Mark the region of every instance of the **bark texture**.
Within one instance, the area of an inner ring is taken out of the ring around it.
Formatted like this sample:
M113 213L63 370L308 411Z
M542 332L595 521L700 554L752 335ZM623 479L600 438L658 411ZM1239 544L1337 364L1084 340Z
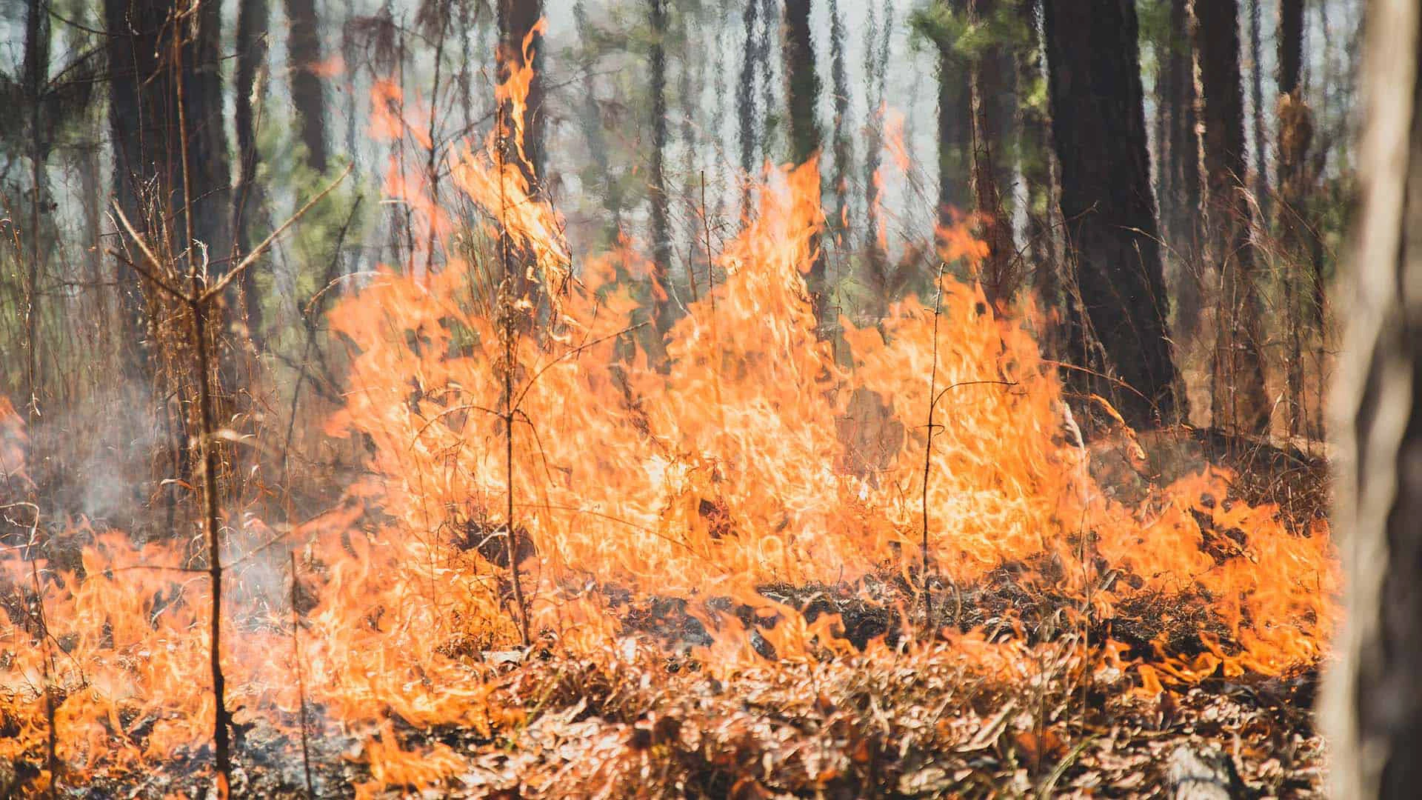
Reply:
M234 243L238 253L250 252L259 240L254 224L261 216L264 201L261 183L256 179L259 164L256 138L260 104L258 80L259 70L266 60L268 50L266 42L270 11L267 0L242 0L239 6L237 23L235 104L234 115L239 177L234 200L233 219ZM257 267L247 269L241 278L248 328L255 340L259 340L262 328L262 309L255 279Z
M1310 200L1315 177L1308 161L1314 132L1313 114L1299 92L1303 49L1304 13L1303 0L1281 0L1279 7L1278 64L1278 98L1277 185L1280 202L1276 210L1279 239L1292 265L1300 270L1285 283L1289 317L1289 332L1286 381L1288 428L1290 436L1303 432L1322 436L1319 420L1308 420L1303 399L1305 395L1303 362L1304 328L1309 325L1319 331L1323 329L1323 277L1320 271L1321 259L1313 258L1318 245Z
M1257 258L1251 238L1253 210L1245 191L1246 145L1238 34L1238 5L1236 0L1195 0L1193 29L1199 77L1204 138L1204 158L1209 214L1207 252L1218 273L1216 336L1211 386L1213 424L1219 428L1249 433L1267 432L1270 412L1264 381L1262 310L1257 287Z
M988 301L999 311L1013 297L1020 281L1020 271L1013 236L1010 210L1014 183L1012 152L1016 106L1016 75L1011 46L999 32L974 59L971 68L972 139L972 180L976 209L982 220L984 238L990 248L982 270L981 283ZM973 25L991 30L995 27L996 0L970 0L969 17Z
M649 0L649 17L652 39L650 53L651 125L652 137L649 201L651 206L652 249L652 317L658 340L670 330L673 320L669 278L672 248L664 159L668 133L666 90L666 65L665 38L667 34L667 17L666 0Z
M322 51L315 0L287 0L285 4L289 26L288 47L290 67L290 88L300 136L306 150L308 165L318 172L324 172L328 162L328 150L324 114L324 98L323 79L320 74Z
M1080 367L1114 376L1120 381L1091 376L1077 378L1084 388L1111 399L1126 420L1135 427L1175 418L1177 376L1165 330L1166 306L1150 172L1139 65L1137 16L1133 0L1112 0L1087 4L1046 2L1044 8L1053 134L1061 172L1061 211L1076 264L1076 293L1081 306L1071 327L1070 353Z
M1044 104L1032 102L1043 79L1040 32L1041 0L1018 0L1018 12L1027 37L1017 48L1016 60L1019 107L1020 148L1019 157L1027 201L1025 234L1027 250L1034 269L1033 284L1049 308L1060 308L1058 270L1053 245L1052 214L1054 196L1051 163L1050 117Z
M108 51L111 74L110 118L115 150L115 191L120 204L135 225L142 225L153 215L140 212L141 196L173 212L176 253L186 249L186 231L182 137L187 137L187 179L191 188L192 236L206 245L218 273L230 249L230 169L223 118L221 14L218 3L201 3L180 20L178 13L188 6L168 0L105 0ZM175 36L179 36L184 127L180 125L178 82L173 63Z
M789 111L790 155L793 164L804 164L817 157L821 147L821 133L817 113L821 84L817 73L810 18L811 0L785 0L783 28L784 36L783 50ZM828 287L826 283L826 262L823 249L818 247L805 280L822 332L828 325Z
M525 65L524 42L528 39L533 72L526 99L527 111L525 126L524 150L532 169L531 185L542 186L544 179L544 130L545 126L543 72L542 58L544 46L542 34L533 32L542 15L542 0L497 0L499 43L497 54L499 78L501 82L509 76L515 67ZM512 112L506 106L504 113L506 117Z
M1165 129L1161 144L1164 157L1158 166L1161 222L1174 263L1172 292L1176 306L1175 335L1182 338L1193 337L1198 330L1202 308L1203 280L1200 260L1202 189L1200 169L1200 144L1197 128L1196 97L1193 55L1189 33L1189 0L1170 0L1169 31L1161 67L1161 90L1158 98L1164 118Z
M972 126L972 98L970 86L971 64L957 51L955 42L939 40L939 74L937 119L939 150L939 223L946 226L953 223L953 211L967 211L972 200L970 174ZM954 14L966 14L966 0L937 0L947 3Z
M1347 574L1347 618L1335 648L1340 657L1327 679L1321 716L1331 740L1331 776L1335 798L1411 798L1422 783L1422 682L1422 567L1422 381L1422 112L1422 85L1418 73L1418 53L1422 43L1422 14L1417 3L1406 0L1377 0L1368 5L1364 73L1368 125L1360 147L1361 211L1353 237L1351 311L1333 409L1340 458L1334 523Z

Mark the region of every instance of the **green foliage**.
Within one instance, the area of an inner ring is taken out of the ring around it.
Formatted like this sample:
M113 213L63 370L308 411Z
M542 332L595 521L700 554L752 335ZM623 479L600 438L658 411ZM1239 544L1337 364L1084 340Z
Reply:
M929 45L941 50L948 49L966 59L978 59L989 47L1004 46L1013 50L1033 44L1034 36L1014 3L998 3L987 18L973 21L964 11L952 8L945 0L933 0L928 5L912 12L909 18L910 42L917 49Z
M371 218L378 188L352 176L347 177L334 191L310 209L280 248L290 266L290 284L284 284L272 268L261 269L255 276L262 307L269 309L283 308L284 301L300 306L319 291L342 231L357 199L363 196L362 212L352 219L345 238L347 242L360 241L362 231ZM267 209L248 207L252 227L258 239L337 178L347 165L343 160L335 159L323 175L309 167L304 144L290 132L295 128L288 116L277 116L280 104L267 102L257 135L258 167L255 180L263 187L270 204ZM267 322L274 334L289 328L269 318ZM296 313L301 309L288 306Z

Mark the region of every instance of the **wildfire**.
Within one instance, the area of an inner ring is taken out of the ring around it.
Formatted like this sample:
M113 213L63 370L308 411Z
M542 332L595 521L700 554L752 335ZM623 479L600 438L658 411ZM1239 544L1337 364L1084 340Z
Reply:
M526 722L528 711L500 703L498 669L481 655L514 647L519 639L506 549L482 546L515 531L531 630L543 645L592 659L645 630L630 621L644 604L674 599L700 631L660 639L670 651L688 652L712 674L855 653L838 614L804 612L772 587L830 586L851 594L890 584L906 587L889 629L867 643L864 658L894 660L912 641L910 605L926 579L935 587L940 639L985 671L1012 671L1030 657L1024 642L957 630L952 598L1007 565L1100 631L1150 596L1193 596L1217 625L1201 633L1202 652L1181 652L1159 639L1147 653L1112 640L1093 642L1094 665L1137 670L1138 684L1154 692L1220 675L1278 675L1317 663L1334 624L1337 573L1324 522L1291 532L1276 508L1233 499L1230 474L1215 468L1151 489L1145 503L1123 504L1091 476L1091 453L1071 431L1060 381L1029 331L1030 301L998 317L977 287L942 277L937 307L910 296L873 327L842 319L842 347L822 337L804 283L824 226L816 164L776 172L761 194L761 210L716 258L723 279L690 305L666 337L665 356L649 353L628 282L640 257L628 247L574 266L559 217L520 163L525 75L518 69L502 90L518 111L512 152L492 136L452 158L453 185L481 212L477 227L490 241L507 235L541 297L518 299L558 310L512 341L486 302L473 302L479 269L455 249L431 275L386 269L330 312L330 326L354 346L344 407L327 425L330 436L359 436L371 445L369 472L342 507L285 535L298 554L297 586L311 601L293 630L288 605L260 591L264 527L245 522L228 549L239 587L228 611L228 701L240 722L261 715L291 729L301 700L291 674L302 671L317 733L355 735L372 781L361 789L434 785L468 766L453 748L404 751L392 723L463 726L488 735ZM60 761L71 778L199 758L214 723L207 676L206 579L176 546L135 545L119 532L77 530L69 537L86 543L79 564L52 563L16 547L3 563L7 593L0 620L0 758L36 757L54 725ZM441 238L458 234L427 185L412 177L388 185L427 212ZM23 434L8 403L0 416L0 472L21 476ZM374 124L393 137L406 131L398 87L382 82ZM985 251L963 225L944 233L944 256L976 262ZM300 664L288 643L299 636Z

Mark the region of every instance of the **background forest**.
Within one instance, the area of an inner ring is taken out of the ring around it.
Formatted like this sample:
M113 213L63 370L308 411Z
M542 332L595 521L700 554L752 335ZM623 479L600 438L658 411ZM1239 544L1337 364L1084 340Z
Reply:
M426 270L438 255L416 261L417 212L389 197L391 162L413 174L431 170L435 200L457 206L457 192L441 191L438 164L494 124L495 43L515 41L543 13L531 153L575 252L595 253L632 240L649 253L668 308L653 310L655 290L642 291L648 314L671 314L709 280L706 227L716 252L755 208L754 179L764 163L801 163L817 151L828 225L821 260L826 304L856 319L871 319L904 293L929 287L937 257L930 231L960 213L990 216L1000 294L1034 288L1047 308L1067 306L1060 271L1072 229L1056 200L1064 174L1052 149L1051 124L1075 127L1088 105L1050 102L1040 7L1032 2L571 3L337 4L245 0L201 5L183 51L194 237L204 242L210 273L221 274L349 165L352 173L246 273L228 305L235 336L223 339L231 369L254 371L253 397L232 399L251 425L288 429L286 416L339 391L323 339L310 328L344 277L387 263ZM1184 1L1138 2L1135 17L1092 46L1132 55L1109 103L1140 102L1149 157L1152 217L1128 220L1161 244L1173 351L1189 393L1179 417L1197 425L1320 438L1319 393L1329 365L1327 299L1351 193L1351 138L1360 13L1353 2L1227 3L1194 26ZM144 313L144 286L113 252L118 229L106 198L115 197L139 229L159 215L182 233L175 90L162 49L173 8L165 2L51 3L6 3L0 68L7 115L0 132L0 189L6 221L1 273L3 389L67 451L41 463L80 495L64 507L130 526L162 481L189 473L180 456L189 418L184 391ZM1219 335L1238 327L1248 340L1221 380L1260 408L1221 414L1212 369ZM161 441L172 454L141 470ZM1200 103L1200 91L1228 94L1220 103ZM1217 270L1223 253L1239 260L1239 269ZM389 120L413 113L419 120L392 130ZM1108 153L1124 158L1132 143L1113 142ZM1246 297L1218 311L1222 295Z
M1338 359L1337 279L1355 203L1363 7L1359 0L726 0L366 2L362 0L11 0L0 14L0 615L0 795L86 786L147 796L189 793L383 796L420 792L657 796L1131 794L1162 784L1304 797L1322 792L1324 748L1311 714L1318 674L1339 617L1339 567L1329 533L1325 396Z

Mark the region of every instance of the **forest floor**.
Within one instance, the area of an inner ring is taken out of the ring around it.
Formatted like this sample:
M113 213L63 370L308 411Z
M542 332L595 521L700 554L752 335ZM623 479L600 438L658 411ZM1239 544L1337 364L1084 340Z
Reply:
M403 796L396 774L371 775L367 753L393 745L425 756L407 778L423 785L446 755L449 767L432 796L505 797L805 797L1168 796L1186 775L1219 785L1231 797L1321 797L1324 747L1310 720L1317 674L1312 668L1286 677L1210 677L1192 686L1145 693L1124 670L1098 667L1083 679L1075 632L1055 632L1050 640L1028 643L1043 632L1003 630L993 636L967 636L898 654L883 649L857 657L772 662L719 677L666 644L678 627L695 638L699 624L668 603L658 609L660 633L632 635L611 645L605 659L572 658L558 653L556 643L532 650L477 654L503 673L493 699L509 710L504 722L488 731L449 727L418 729L395 720L378 730L352 730L308 743L317 796ZM236 796L304 797L303 765L290 723L280 730L266 717L238 715ZM191 772L181 766L98 782L73 796L203 796L208 752L196 752ZM987 669L981 651L994 641L1024 646L1015 652L1037 659L1037 669L1009 674ZM861 614L860 626L878 627L873 614Z
M601 588L623 631L597 657L570 654L549 634L528 650L488 651L451 644L451 654L469 666L471 682L496 671L488 704L504 712L485 727L413 727L394 715L377 727L347 726L318 706L310 708L313 734L308 744L312 788L317 796L603 797L1165 797L1193 779L1235 797L1310 797L1323 795L1325 749L1312 721L1318 663L1281 675L1217 671L1183 681L1135 666L1159 656L1160 642L1185 659L1206 652L1225 624L1199 594L1147 595L1098 620L1078 600L1053 593L1052 563L1009 563L970 586L937 586L932 601L941 626L933 642L922 642L923 598L898 574L875 574L837 585L764 585L759 594L813 621L823 614L839 615L833 634L849 646L784 658L760 632L780 622L726 599L705 604L724 618L737 617L760 662L724 670L704 660L715 636L685 600ZM1275 498L1283 515L1313 517L1326 507L1322 463L1271 448L1232 450L1205 434L1146 443L1152 469L1164 475L1206 461L1254 468L1235 488L1253 500ZM236 797L305 797L308 787L296 721L236 710L234 792ZM211 784L211 752L201 749L166 767L108 774L59 793L71 797L204 797ZM32 786L40 764L0 763L0 796ZM1133 488L1104 449L1092 469L1128 498Z

